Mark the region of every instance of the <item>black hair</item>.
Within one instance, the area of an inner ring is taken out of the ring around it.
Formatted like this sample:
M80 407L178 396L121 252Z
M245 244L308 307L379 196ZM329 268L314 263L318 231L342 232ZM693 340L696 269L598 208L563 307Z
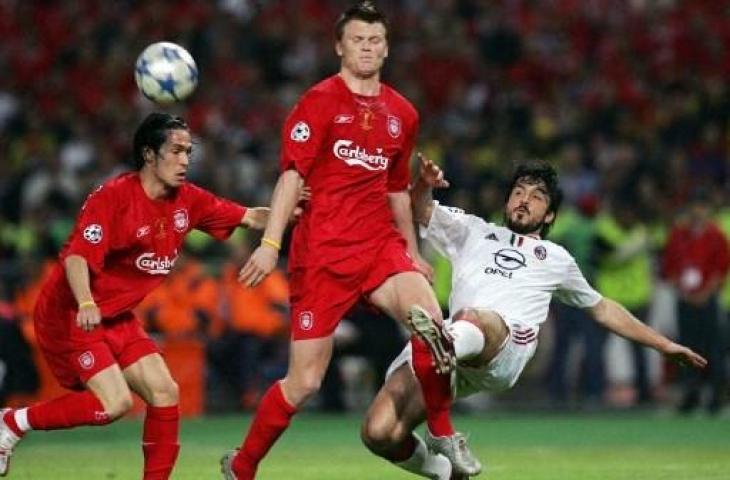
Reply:
M542 161L533 161L519 165L514 172L505 196L505 204L508 200L513 190L518 183L523 181L530 184L541 182L545 185L549 199L548 207L546 213L553 213L555 218L549 223L544 223L540 231L540 236L544 238L548 233L556 217L563 199L563 193L559 185L557 172L549 163Z
M169 130L190 130L187 124L181 117L163 113L155 112L148 115L139 126L134 134L133 147L133 165L136 170L141 170L145 163L144 154L145 148L150 148L153 152L158 153L161 146L167 139Z
M379 23L383 24L386 30L386 36L389 29L389 23L386 16L380 11L372 1L364 0L352 6L342 13L335 24L335 36L338 41L342 39L345 25L352 20L360 20L369 23Z

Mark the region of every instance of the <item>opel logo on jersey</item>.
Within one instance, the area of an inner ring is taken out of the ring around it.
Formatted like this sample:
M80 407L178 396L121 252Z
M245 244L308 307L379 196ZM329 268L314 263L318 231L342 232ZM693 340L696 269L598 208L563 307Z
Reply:
M506 270L516 270L526 266L526 258L519 251L511 249L501 249L494 253L494 262L500 267Z
M334 143L333 152L336 158L343 160L349 166L360 166L371 171L377 171L387 169L389 162L389 158L382 155L382 149L376 149L377 154L370 154L363 148L357 145L352 146L354 142L350 140L338 140Z
M173 256L157 256L157 254L150 252L144 253L136 259L135 264L138 269L152 275L168 275L177 260L177 249Z

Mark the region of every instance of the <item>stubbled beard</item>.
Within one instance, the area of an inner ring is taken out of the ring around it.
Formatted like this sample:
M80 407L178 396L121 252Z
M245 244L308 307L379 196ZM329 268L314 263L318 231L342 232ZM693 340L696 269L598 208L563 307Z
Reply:
M505 215L505 225L511 230L516 233L523 235L531 234L536 232L538 233L541 231L544 224L544 220L537 220L532 222L526 223L517 223L512 220L511 216Z

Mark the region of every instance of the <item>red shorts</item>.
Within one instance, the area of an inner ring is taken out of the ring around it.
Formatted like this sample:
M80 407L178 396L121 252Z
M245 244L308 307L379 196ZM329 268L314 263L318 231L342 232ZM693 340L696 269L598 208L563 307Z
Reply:
M58 308L53 301L41 298L37 303L34 313L35 332L41 349L52 372L63 387L75 390L83 389L87 381L97 373L116 363L123 369L145 356L161 351L144 330L139 319L130 312L125 312L115 317L103 319L101 325L87 333L76 325L76 309Z
M294 340L320 338L332 335L342 317L362 298L373 292L391 276L401 272L418 271L413 260L407 252L405 241L401 238L395 237L386 241L379 250L369 254L350 258L336 263L307 267L294 268L290 273L291 303L291 335Z

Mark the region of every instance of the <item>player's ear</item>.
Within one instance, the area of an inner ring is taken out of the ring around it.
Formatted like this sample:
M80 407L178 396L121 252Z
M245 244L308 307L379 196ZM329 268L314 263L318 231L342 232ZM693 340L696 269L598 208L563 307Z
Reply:
M151 163L154 159L154 153L150 147L144 147L142 152L145 163Z
M544 223L548 224L552 224L555 218L555 212L550 212L546 214L544 221Z
M338 57L342 57L343 55L343 51L340 40L335 43L335 51Z

